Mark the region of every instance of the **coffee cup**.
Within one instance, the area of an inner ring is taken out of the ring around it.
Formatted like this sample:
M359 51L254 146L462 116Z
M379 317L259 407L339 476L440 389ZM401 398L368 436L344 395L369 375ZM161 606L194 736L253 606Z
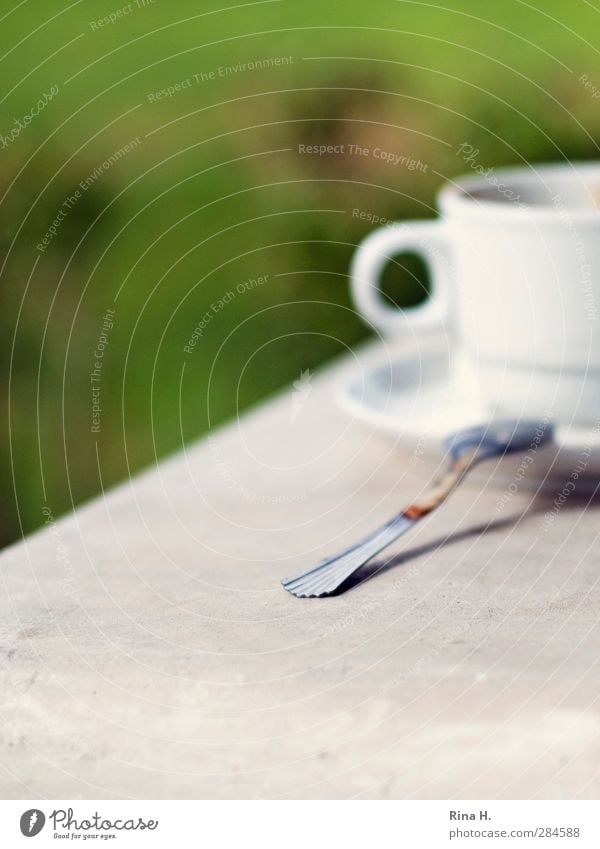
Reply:
M568 163L484 171L449 181L438 194L439 219L390 224L372 232L358 248L351 268L351 285L354 302L364 318L383 334L401 337L426 334L444 336L452 358L468 364L490 415L518 417L553 416L559 421L584 425L596 422L600 411L600 331L597 326L600 302L600 163ZM386 264L406 252L419 254L430 268L431 288L426 301L408 310L395 307L381 292L381 275Z

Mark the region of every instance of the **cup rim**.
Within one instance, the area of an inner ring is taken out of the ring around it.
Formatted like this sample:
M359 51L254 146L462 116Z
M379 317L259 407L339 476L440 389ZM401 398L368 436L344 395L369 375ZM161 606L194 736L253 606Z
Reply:
M461 212L481 217L482 213L496 217L560 220L565 217L593 222L600 222L600 198L596 209L570 206L561 197L558 191L554 196L558 200L553 206L529 205L515 197L512 202L502 202L492 197L471 197L470 192L505 184L507 190L511 181L523 189L557 177L570 177L575 181L580 180L584 188L589 188L590 177L595 174L600 190L600 161L574 161L562 163L531 164L496 169L492 167L476 174L463 174L455 179L450 178L438 194L438 202L442 212Z

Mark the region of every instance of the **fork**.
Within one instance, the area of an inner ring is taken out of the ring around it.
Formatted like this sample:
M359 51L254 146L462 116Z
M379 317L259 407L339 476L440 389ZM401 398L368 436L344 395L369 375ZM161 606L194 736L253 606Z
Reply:
M529 449L534 450L552 439L553 427L546 422L500 420L459 431L449 436L445 442L448 452L448 467L446 473L428 492L357 543L334 556L328 557L309 570L281 581L282 586L294 596L302 598L330 596L335 593L350 576L380 552L412 528L423 518L440 506L474 467L486 460Z

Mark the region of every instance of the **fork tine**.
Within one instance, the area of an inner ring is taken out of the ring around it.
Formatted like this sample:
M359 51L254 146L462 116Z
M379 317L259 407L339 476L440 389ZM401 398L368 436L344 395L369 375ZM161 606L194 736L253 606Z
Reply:
M320 597L332 594L353 573L412 526L414 521L400 514L353 546L339 554L324 560L311 569L301 574L284 579L281 583L286 590L297 597Z

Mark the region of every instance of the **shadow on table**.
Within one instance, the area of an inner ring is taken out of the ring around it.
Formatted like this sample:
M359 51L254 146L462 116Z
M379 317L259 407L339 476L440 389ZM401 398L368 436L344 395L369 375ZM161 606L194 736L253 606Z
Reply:
M575 492L563 502L557 501L558 494L538 494L524 511L515 513L502 518L490 520L462 530L452 532L425 544L384 558L378 557L363 566L347 579L338 589L334 595L338 595L353 588L375 576L402 565L416 558L466 540L511 527L520 522L526 523L534 517L553 513L559 504L558 511L579 511L600 505L600 482L598 488L591 494L579 495Z

